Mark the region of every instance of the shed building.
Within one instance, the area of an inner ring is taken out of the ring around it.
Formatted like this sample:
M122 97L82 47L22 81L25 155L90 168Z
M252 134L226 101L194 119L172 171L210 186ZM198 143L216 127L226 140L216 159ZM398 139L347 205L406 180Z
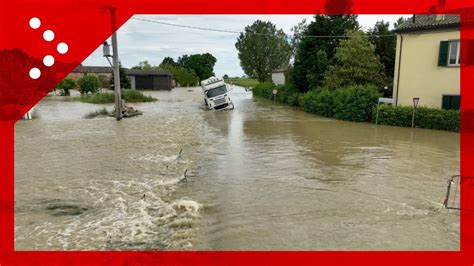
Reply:
M143 70L131 69L126 71L126 72L129 77L131 81L131 89L133 90L137 89L144 90L172 90L172 75L170 72L161 70Z

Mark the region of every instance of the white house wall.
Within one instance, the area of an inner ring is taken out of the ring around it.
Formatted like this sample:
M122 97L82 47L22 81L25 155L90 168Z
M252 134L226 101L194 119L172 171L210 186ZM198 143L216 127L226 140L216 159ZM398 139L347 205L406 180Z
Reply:
M442 95L460 95L460 67L442 67L438 66L438 61L440 41L455 40L460 38L460 31L454 30L434 31L424 31L409 33L403 33L402 55L399 61L401 35L397 35L397 49L395 70L393 95L398 105L409 106L413 105L413 97L420 97L419 105L437 108L441 108L442 102ZM398 72L400 62L401 60L400 72Z

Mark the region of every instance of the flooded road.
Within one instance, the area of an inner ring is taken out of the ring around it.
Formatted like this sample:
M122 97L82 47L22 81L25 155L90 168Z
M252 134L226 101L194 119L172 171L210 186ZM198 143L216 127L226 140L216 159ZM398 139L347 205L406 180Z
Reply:
M459 213L441 209L448 177L459 173L459 134L440 131L377 126L366 123L353 123L322 118L282 105L273 106L270 101L253 99L251 93L237 87L231 92L236 109L232 111L204 112L200 88L179 88L169 92L147 92L160 100L153 103L133 104L145 115L117 122L112 118L83 119L86 113L100 109L100 106L65 100L57 97L47 97L37 107L38 120L18 122L16 126L15 179L15 245L17 250L296 250L459 250ZM187 182L182 178L187 168Z

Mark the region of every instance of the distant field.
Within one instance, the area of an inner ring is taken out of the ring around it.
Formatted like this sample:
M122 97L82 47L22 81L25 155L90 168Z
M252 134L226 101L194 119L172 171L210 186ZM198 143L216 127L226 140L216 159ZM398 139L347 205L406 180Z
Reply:
M241 78L237 79L225 79L226 83L233 84L238 86L247 87L254 87L259 83L256 79L244 78Z

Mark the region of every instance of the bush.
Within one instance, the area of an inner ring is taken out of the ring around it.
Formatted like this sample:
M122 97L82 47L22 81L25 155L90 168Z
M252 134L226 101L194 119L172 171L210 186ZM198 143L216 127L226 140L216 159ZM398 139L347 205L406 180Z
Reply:
M74 79L66 77L56 86L56 89L59 89L63 91L62 95L67 96L71 95L70 94L70 90L76 88L76 82Z
M100 85L101 83L100 87L103 88L109 89L113 89L112 86L113 82L111 83L109 78L106 76L102 75L98 75L99 81L100 79Z
M342 88L336 90L320 89L313 90L306 93L301 97L301 105L304 111L309 112L328 117L332 117L343 120L363 122L361 121L370 121L373 107L377 104L379 96L376 88L372 86L350 86L352 87Z
M276 98L276 101L283 103L286 103L292 106L299 106L299 99L301 95L294 87L295 86L285 85L279 85L275 87L278 91Z
M265 83L260 83L258 84L252 89L253 93L254 96L261 97L269 99L272 99L272 92L276 87L277 86L270 82L263 82Z
M174 65L170 64L160 64L160 69L166 70L172 73L174 78L175 82L181 86L196 86L199 82L199 78L196 74L194 70L184 68L184 67Z
M101 85L100 79L95 75L85 75L78 80L79 90L81 94L96 93L97 93Z
M303 93L296 92L295 93L288 95L287 102L289 105L294 106L300 106L300 102L302 94Z
M277 88L278 92L275 101L287 104L294 106L299 106L300 97L302 94L297 91L293 86L287 85L276 85L270 82L266 82L264 83L260 83L255 86L252 90L254 96L261 97L273 100L273 90Z
M157 99L150 96L145 96L142 92L135 90L124 90L122 94L122 98L127 102L153 102L157 100Z
M323 116L330 117L334 117L334 112L333 107L334 109L333 91L326 89L316 89L318 90L313 90L306 93L301 97L301 106L304 111L314 113Z
M446 110L423 107L416 108L415 119L415 126L422 128L443 130L459 132L460 128L460 112L457 110ZM406 127L411 127L413 107L402 106L382 105L379 108L378 124ZM373 109L373 120L375 123L376 108Z
M371 121L372 115L372 111L373 107L377 105L378 99L380 96L375 86L365 86L357 85L352 87L338 89L333 92L334 113L334 117L338 119L352 121L360 122L364 122Z

